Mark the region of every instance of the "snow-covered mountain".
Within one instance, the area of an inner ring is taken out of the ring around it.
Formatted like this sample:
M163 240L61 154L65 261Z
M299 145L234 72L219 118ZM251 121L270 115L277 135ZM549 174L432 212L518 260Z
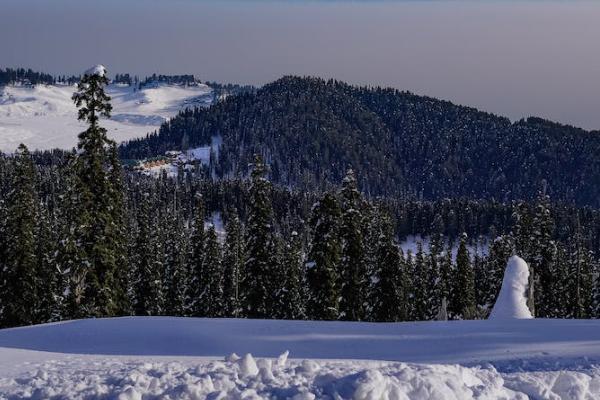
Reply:
M46 85L26 86L0 86L0 151L13 152L20 143L24 143L32 149L71 148L76 145L78 133L84 129L84 125L77 121L77 110L71 99L76 86L62 85ZM211 88L203 84L190 86L163 84L158 84L138 90L132 86L112 84L107 87L107 93L112 99L113 110L111 119L103 122L108 131L109 136L119 142L144 135L155 130L167 119L177 114L181 109L196 105L209 105L213 99Z

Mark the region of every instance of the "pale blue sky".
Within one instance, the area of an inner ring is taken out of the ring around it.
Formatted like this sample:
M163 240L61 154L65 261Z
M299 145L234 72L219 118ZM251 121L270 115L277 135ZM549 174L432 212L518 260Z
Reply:
M592 129L600 129L600 1L351 1L106 0L102 1L68 0L0 0L0 66L26 66L54 73L78 73L92 64L104 62L112 73L130 72L142 75L153 73L194 73L202 79L244 83L261 84L287 74L305 74L336 78L354 83L391 86L476 107L515 119L530 115L536 115Z

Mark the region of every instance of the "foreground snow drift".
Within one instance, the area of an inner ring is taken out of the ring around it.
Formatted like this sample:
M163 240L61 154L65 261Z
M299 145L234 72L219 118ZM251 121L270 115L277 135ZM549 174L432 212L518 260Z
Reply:
M526 399L530 396L535 399L593 399L600 390L600 375L596 373L566 372L501 374L492 367L482 368L467 368L456 365L413 365L401 363L336 361L288 361L285 353L277 359L255 359L249 354L240 359L235 356L228 357L223 361L205 361L125 360L116 358L78 357L32 365L30 371L17 377L0 378L0 398L66 398L70 399L113 398L121 400L149 398L174 399L358 399L369 400L392 399Z
M342 322L212 319L153 317L131 317L126 318L82 320L20 328L0 330L0 399L34 398L103 399L246 399L450 399L597 399L600 389L600 320L545 320L541 319L397 323L383 324ZM235 352L244 357L224 356ZM294 359L287 360L286 349Z

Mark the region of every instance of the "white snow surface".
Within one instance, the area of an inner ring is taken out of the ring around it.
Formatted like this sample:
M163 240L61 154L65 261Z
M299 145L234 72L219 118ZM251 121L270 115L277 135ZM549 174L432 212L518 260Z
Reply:
M121 318L80 320L29 327L0 330L0 399L24 398L115 399L362 399L597 399L600 392L600 320L550 320L546 319L392 323L373 323L138 317Z
M491 319L497 320L510 319L531 319L533 317L527 305L527 300L526 295L528 287L529 275L529 268L526 262L521 258L517 256L512 256L508 261L499 295L489 317Z
M92 76L95 75L101 76L101 77L106 75L106 69L103 65L99 64L90 68L84 72L84 75Z
M77 144L77 134L85 129L85 125L77 120L77 110L71 98L76 86L59 85L13 86L0 87L0 151L13 152L22 142L32 149L50 149L54 148L71 149ZM161 124L186 107L209 105L212 101L212 89L205 85L185 86L162 84L134 91L133 85L109 84L105 90L110 97L113 108L111 120L101 120L101 125L107 129L110 137L119 142L142 136L159 128Z

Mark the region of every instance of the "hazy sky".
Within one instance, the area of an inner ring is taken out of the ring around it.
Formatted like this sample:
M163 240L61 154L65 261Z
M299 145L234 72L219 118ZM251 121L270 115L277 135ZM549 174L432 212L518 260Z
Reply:
M600 1L505 1L501 0L443 1L352 1L106 0L0 0L0 67L25 66L53 73L79 73L92 64L104 63L112 73L129 72L144 75L154 73L193 73L202 79L229 82L261 84L288 74L314 75L336 78L354 83L386 85L473 106L515 119L535 115L591 129L600 129Z

